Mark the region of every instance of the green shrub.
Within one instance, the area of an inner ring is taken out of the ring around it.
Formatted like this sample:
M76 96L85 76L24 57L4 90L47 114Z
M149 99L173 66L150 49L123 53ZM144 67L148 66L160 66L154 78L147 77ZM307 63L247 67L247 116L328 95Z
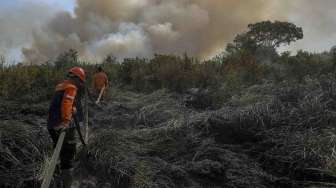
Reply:
M220 88L226 88L219 93L223 94L222 100L239 93L244 89L253 85L262 83L266 80L276 83L280 83L283 81L296 81L301 84L306 76L316 77L334 72L334 65L332 57L327 54L329 53L314 54L301 51L296 55L291 57L289 53L284 53L269 64L262 64L257 61L255 56L249 52L242 51L233 54L218 56L212 60L202 61L187 56L161 55L156 55L151 59L143 59L139 58L125 59L120 63L114 58L109 56L103 61L101 65L108 75L111 85L124 87L138 91L145 92L150 92L159 89L167 89L176 92L182 93L191 88L212 89L214 92ZM88 85L90 85L92 76L94 74L97 65L91 62L82 62L78 60L76 51L71 50L60 55L55 62L42 65L30 65L20 64L7 66L4 62L0 71L0 97L5 98L18 99L25 94L29 94L33 100L31 101L49 99L56 83L63 79L68 68L76 65L83 66L88 75ZM221 98L217 93L215 98Z

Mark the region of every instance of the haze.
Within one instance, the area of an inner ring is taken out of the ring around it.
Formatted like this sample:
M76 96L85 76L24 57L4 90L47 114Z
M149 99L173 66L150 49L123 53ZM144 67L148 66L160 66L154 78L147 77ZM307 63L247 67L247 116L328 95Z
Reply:
M103 0L96 1L87 0L2 0L0 4L0 54L4 55L12 63L22 61L40 64L53 59L59 54L71 48L78 50L81 58L98 61L107 55L113 55L118 58L133 57L150 57L155 53L181 54L186 53L199 58L208 58L222 51L228 42L232 41L235 35L245 31L247 24L265 20L276 20L293 22L304 29L304 39L288 47L282 47L281 50L290 50L294 52L299 49L315 52L327 51L336 44L336 1L332 0L248 0L213 0L209 1L199 0Z

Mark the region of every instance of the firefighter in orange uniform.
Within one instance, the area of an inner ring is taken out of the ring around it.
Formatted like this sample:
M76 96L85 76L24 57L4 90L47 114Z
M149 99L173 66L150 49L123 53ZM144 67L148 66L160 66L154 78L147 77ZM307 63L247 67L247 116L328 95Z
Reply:
M79 67L72 67L69 71L65 80L64 80L56 86L54 95L49 108L48 125L48 130L53 141L55 147L57 143L59 135L62 131L66 131L66 134L60 155L60 160L61 178L63 182L63 188L71 187L72 181L73 162L76 151L75 128L73 119L75 118L80 121L84 120L81 106L81 99L83 95L84 91L85 73L83 69Z
M99 66L97 69L97 72L94 74L92 82L92 86L94 90L95 95L97 98L104 87L105 92L108 85L108 78L106 74L103 70L102 67Z

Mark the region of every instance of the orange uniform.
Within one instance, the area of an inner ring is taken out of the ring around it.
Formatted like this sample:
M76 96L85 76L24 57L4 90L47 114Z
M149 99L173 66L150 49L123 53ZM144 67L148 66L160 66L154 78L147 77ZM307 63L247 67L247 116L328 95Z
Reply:
M77 88L73 82L74 81L68 80L64 80L64 81L56 86L55 93L54 97L50 106L49 112L48 127L49 128L57 127L59 124L64 123L69 123L71 120L73 113L75 110L77 105L75 101L75 100L77 93Z
M96 73L93 77L93 88L97 91L99 92L104 86L106 87L108 83L108 78L106 74L107 73L101 72Z

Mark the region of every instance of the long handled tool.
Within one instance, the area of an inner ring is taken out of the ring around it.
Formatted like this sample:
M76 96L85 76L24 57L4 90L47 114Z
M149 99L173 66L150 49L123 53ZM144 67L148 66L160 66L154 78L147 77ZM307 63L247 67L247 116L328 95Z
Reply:
M75 127L79 136L79 138L84 147L86 146L86 143L83 137L80 127L79 122L76 116L73 116L75 125Z
M105 110L98 104L96 104L96 101L90 93L88 89L86 89L86 92L85 97L86 97L85 101L87 102L85 102L88 106L89 101L91 105L92 104L100 110ZM85 116L89 116L87 114L87 112L84 112L86 113ZM84 108L88 109L85 107L84 107Z
M105 85L101 90L98 98L95 103L98 104L99 103L104 92L106 88Z
M47 171L45 175L42 183L41 188L49 188L51 180L55 170L56 164L57 166L57 161L59 157L60 153L64 140L66 133L65 131L62 131L58 139L57 144L55 148L49 165Z
M88 106L89 92L90 91L86 90L85 95L85 106L84 104L85 112L84 120L85 126L84 124L85 128L85 143L88 143L89 133L89 117Z

